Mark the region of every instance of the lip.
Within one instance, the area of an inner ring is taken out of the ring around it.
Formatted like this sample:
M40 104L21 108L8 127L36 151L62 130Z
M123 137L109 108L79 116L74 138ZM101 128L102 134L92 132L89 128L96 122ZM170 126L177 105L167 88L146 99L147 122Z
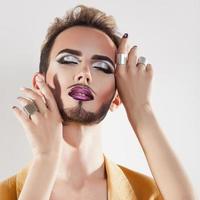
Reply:
M77 100L82 100L86 101L93 100L94 98L94 97L90 88L87 86L77 85L79 86L75 86L70 90L71 91L67 94Z

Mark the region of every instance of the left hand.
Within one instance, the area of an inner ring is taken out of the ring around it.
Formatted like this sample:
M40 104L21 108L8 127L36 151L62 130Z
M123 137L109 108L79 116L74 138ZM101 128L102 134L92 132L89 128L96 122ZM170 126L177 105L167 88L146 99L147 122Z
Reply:
M115 72L116 83L119 96L125 108L128 115L128 116L135 111L144 107L145 106L150 106L150 95L151 85L153 74L153 70L151 64L148 63L146 66L143 64L138 64L137 61L138 60L137 55L137 47L136 49L135 46L128 51L128 55L126 64L117 64ZM117 53L126 53L127 55L127 38L122 37Z

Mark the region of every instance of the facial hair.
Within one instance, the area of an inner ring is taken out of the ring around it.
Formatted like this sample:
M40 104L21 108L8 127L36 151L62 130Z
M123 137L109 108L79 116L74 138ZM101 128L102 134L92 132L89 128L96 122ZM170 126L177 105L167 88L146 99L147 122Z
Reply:
M63 125L67 125L69 121L70 122L75 122L80 123L84 125L88 125L97 124L101 122L105 117L110 107L110 106L115 94L114 94L111 99L110 99L106 102L103 103L99 109L95 112L86 111L82 106L84 102L80 100L78 101L78 105L72 108L63 109L59 109L61 115L63 120Z

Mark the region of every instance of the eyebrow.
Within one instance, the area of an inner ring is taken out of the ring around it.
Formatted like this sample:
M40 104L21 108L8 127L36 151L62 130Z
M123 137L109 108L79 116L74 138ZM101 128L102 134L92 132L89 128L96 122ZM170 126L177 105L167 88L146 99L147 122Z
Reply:
M96 60L104 60L109 62L113 67L115 70L115 65L113 61L108 57L103 55L93 55L91 58L91 59ZM82 56L82 52L77 50L71 49L65 48L67 49L64 49L58 52L58 54L56 56L62 53L68 53L78 56Z

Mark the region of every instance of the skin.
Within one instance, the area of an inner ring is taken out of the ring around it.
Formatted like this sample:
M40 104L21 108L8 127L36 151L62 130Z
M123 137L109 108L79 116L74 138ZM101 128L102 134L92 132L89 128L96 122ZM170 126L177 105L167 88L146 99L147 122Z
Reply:
M110 102L115 94L115 81L114 74L107 74L91 66L92 62L90 58L95 54L106 55L114 61L115 57L116 48L110 38L100 31L90 28L74 27L65 31L58 36L52 49L50 56L50 66L46 76L46 80L54 94L55 98L60 109L66 109L65 112L70 108L79 107L79 101L75 100L68 95L67 94L69 90L68 87L76 83L81 83L90 86L95 92L95 99L92 101L82 101L81 108L94 113L97 113L103 103ZM66 142L65 143L62 158L62 162L59 169L59 178L71 184L79 187L83 187L86 180L96 178L105 178L101 145L100 126L99 122L93 122L94 124L90 125L90 123L86 121L86 125L74 121L66 123L63 128L63 137ZM72 49L78 50L82 52L83 56L79 57L82 61L81 63L76 65L76 67L67 67L60 64L55 61L55 58L58 52L66 47ZM87 37L80 37L80 35L87 35ZM69 120L64 118L65 122ZM73 176L74 173L78 176Z
M80 190L81 188L86 187L94 182L101 181L101 185L105 183L105 179L104 162L102 153L101 142L100 122L99 117L96 113L98 113L104 103L109 105L104 115L107 113L116 90L114 73L110 74L107 74L91 66L95 62L90 59L94 54L105 55L109 56L115 63L115 56L116 48L110 38L100 31L90 28L74 27L65 31L58 36L52 49L50 56L50 66L46 76L46 80L54 95L60 111L65 109L64 113L69 113L70 108L79 107L87 112L93 112L98 116L97 119L93 119L89 121L82 119L76 114L76 118L70 114L62 116L67 125L64 125L63 133L63 137L65 141L63 149L62 160L58 172L57 182L59 186L64 182L71 186L76 191ZM94 101L77 101L67 95L68 91L67 87L76 83L81 83L90 86L96 94ZM59 51L66 48L78 50L82 52L83 56L79 57L82 62L75 67L66 67L55 61L56 56ZM80 37L80 35L87 35L87 37ZM71 119L69 123L69 118Z
M45 77L43 74L43 81L37 81L37 76L33 76L33 90L29 89L23 90L25 95L30 98L34 99L40 111L33 114L30 120L17 106L14 110L17 117L25 128L32 146L34 158L33 163L20 196L20 200L30 199L46 200L51 197L59 199L66 197L72 199L106 199L107 190L106 185L106 176L102 148L101 149L100 124L97 116L104 116L110 107L111 111L123 103L130 123L141 145L153 176L164 199L189 200L195 199L193 190L189 181L181 165L163 134L153 111L150 100L150 94L153 75L153 69L151 64L146 65L137 63L137 48L134 47L127 51L127 38L122 38L119 48L117 50L109 37L102 32L92 28L84 27L73 27L61 33L57 38L51 52L50 59L50 65ZM117 52L120 53L128 53L128 59L125 65L117 65L114 74L106 74L93 68L91 57L94 54L100 54L105 55L115 62L115 56ZM77 83L87 84L95 91L95 100L81 103L73 99L67 95L67 87ZM58 52L66 47L79 50L83 53L80 63L74 67L62 67L55 60L55 56ZM30 103L30 101L22 97L18 99L22 105ZM72 108L78 108L85 111L81 117L78 112L73 112ZM91 118L84 121L84 116L85 112L93 113ZM102 112L101 108L103 104L108 105L107 109ZM45 97L46 105L42 99L41 96ZM36 187L41 189L35 192ZM58 193L63 196L57 196ZM38 85L39 89L35 86Z
M57 118L62 118L63 131L62 132L62 153L60 153L60 163L57 170L56 182L53 193L58 190L62 190L63 185L70 187L76 193L82 189L90 187L95 184L101 186L100 188L104 188L103 194L105 197L106 191L106 177L104 163L104 159L101 144L101 137L100 122L109 110L114 110L121 102L116 89L114 71L113 67L113 73L108 74L94 67L94 64L98 62L90 59L95 54L108 56L115 64L116 47L113 42L105 33L93 28L79 27L77 26L63 31L56 39L50 54L50 64L46 76L43 76L45 81L54 97L60 114ZM94 101L77 101L68 95L69 90L68 87L78 83L88 85L94 92ZM56 60L58 52L66 48L74 49L81 51L83 55L78 57L82 61L78 64L74 65L61 64ZM73 113L72 108L79 108L93 114L91 120L84 120L84 116L80 118L78 112ZM37 85L39 85L36 79L37 73L33 77L33 90L38 94L43 95L41 88L37 89ZM35 149L34 157L38 157L43 152L50 151L42 148ZM32 95L26 88L23 93L30 98L35 99L39 98ZM29 103L27 100L21 97L19 102L23 105ZM107 105L106 110L100 111L103 105ZM41 107L40 112L45 112L46 108ZM55 145L59 150L60 142ZM33 121L35 116L31 116ZM41 100L38 104L42 104ZM102 194L102 190L98 193ZM86 37L79 37L84 35ZM36 141L31 143L38 143ZM33 146L38 146L37 144ZM68 196L70 191L68 191Z

